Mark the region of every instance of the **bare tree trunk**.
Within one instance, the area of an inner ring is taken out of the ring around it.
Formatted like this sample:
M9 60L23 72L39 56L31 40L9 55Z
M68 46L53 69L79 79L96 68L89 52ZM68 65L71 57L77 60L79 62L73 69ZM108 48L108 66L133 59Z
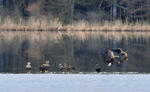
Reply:
M149 23L150 20L150 5L149 7L150 3L150 0L145 0L146 6L145 4L146 8L146 21L147 19Z
M116 20L117 16L117 0L113 0L113 10L112 11L113 21Z
M75 0L68 0L68 3L66 9L67 7L66 11L67 9L67 14L69 19L69 23L72 23L73 22L74 12L74 4Z
M102 5L104 0L101 0L99 5L98 9L100 9Z
M71 23L73 23L74 11L74 2L76 1L72 0L71 1L71 15L70 13L71 17L70 20L71 18Z

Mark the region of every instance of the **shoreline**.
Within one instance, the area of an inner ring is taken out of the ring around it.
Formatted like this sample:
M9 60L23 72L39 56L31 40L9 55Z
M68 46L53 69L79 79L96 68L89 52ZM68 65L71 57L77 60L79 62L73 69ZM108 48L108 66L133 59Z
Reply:
M1 75L5 74L3 75L12 74L18 75L23 74L23 75L26 74L24 75L28 74L32 75L33 74L34 75L39 74L44 75L42 74L46 75L44 74L48 75L46 74L57 75L71 75L69 74L77 75L81 75L79 74L84 75L113 75L111 74L118 75L129 75L127 74L131 75L135 75L136 73L136 75L140 74L144 74L149 75L150 73L144 72L99 72L101 73L93 72L74 72L76 73L72 72L68 73L62 72L63 73L57 72L44 73L40 73L36 72L38 73L0 73L0 75Z
M25 32L23 31L27 32L30 32L35 31L42 32L46 31L44 32L132 32L130 33L137 32L148 32L149 34L150 30L150 29L115 29L117 30L113 29L107 29L93 28L76 28L62 27L61 28L57 27L54 27L46 29L42 28L35 28L37 29L33 28L0 28L0 32L6 31L4 32L8 31L9 32L13 31L11 32L18 32L16 31L21 32Z

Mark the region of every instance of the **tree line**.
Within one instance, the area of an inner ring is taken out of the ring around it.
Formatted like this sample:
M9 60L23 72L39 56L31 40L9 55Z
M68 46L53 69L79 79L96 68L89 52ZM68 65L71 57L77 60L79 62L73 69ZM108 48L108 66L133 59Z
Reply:
M32 16L37 17L46 16L44 17L53 18L58 18L65 23L70 23L74 21L82 20L86 20L90 22L102 21L109 20L107 21L112 21L119 20L132 22L141 21L149 21L150 19L150 9L149 11L150 5L150 1L148 0L1 0L1 7L0 11L1 17L12 16L19 16L23 18L23 19L27 19Z

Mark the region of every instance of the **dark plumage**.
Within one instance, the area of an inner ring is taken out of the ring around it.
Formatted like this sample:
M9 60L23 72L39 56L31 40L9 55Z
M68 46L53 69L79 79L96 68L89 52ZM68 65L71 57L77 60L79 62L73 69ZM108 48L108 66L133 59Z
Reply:
M65 65L59 64L59 71L63 72L67 71L65 72L72 72L70 71L75 70L75 67L69 65L63 64Z
M113 49L113 51L119 53L120 55L122 51L123 52L124 51L120 48L116 48L118 49Z
M120 57L118 55L114 55L114 52L111 50L109 48L106 54L106 57L105 62L108 63L108 66L111 66L116 60L117 59Z
M96 64L96 69L95 69L97 73L100 73L101 72L101 68L100 68L99 64Z
M66 66L67 73L68 72L69 72L76 69L75 68L75 67L68 65L70 66Z
M50 66L49 61L46 61L45 64L42 64L39 69L40 69L40 72L43 73L48 73L49 71Z
M119 65L122 61L123 62L128 60L128 56L127 52L123 51L121 48L117 48L115 49L109 49L104 53L101 54L102 58L105 63L107 63L108 66L110 66L115 62L117 62Z
M95 69L97 73L100 73L101 72L101 68L97 68Z
M59 68L58 66L59 71L63 72L65 69L65 67L61 64L59 64Z
M118 49L114 49L113 51L118 53L120 57L120 62L127 61L128 60L128 56L127 52L122 50L121 48L116 48Z

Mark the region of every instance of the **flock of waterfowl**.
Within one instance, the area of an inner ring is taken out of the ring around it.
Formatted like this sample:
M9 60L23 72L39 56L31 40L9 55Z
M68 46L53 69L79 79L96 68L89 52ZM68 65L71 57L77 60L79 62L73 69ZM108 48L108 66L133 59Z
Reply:
M59 67L58 68L60 72L64 72L68 73L72 71L73 70L75 70L75 66L74 68L73 66L64 64L63 66L63 64L59 64ZM39 67L40 73L49 73L50 65L50 61L46 60L48 61L44 61L46 62ZM27 72L27 73L31 73L32 68L31 63L32 62L27 62L26 68Z
M121 64L123 62L128 60L128 55L126 51L124 51L120 48L115 48L117 49L107 49L106 52L100 54L101 57L104 62L104 64L105 62L107 66L110 66L114 63ZM58 68L60 72L64 72L68 73L72 71L72 70L76 70L74 69L76 68L70 65L62 64L60 64L59 63ZM40 71L40 73L49 73L50 66L50 62L48 59L44 64L40 65L39 69ZM26 68L27 72L27 73L31 73L32 68L31 63L32 62L27 62ZM101 68L99 67L95 69L97 73L101 72Z

